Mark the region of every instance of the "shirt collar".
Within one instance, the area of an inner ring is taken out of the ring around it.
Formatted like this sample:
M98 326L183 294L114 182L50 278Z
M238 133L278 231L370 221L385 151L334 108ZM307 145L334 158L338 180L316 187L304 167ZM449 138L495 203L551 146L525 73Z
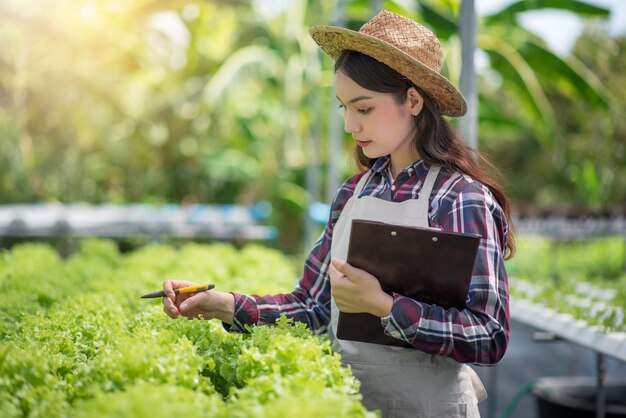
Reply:
M376 159L376 160L372 166L371 170L377 173L380 173L387 169L390 163L390 157L388 156L384 156Z
M371 170L377 173L381 173L388 169L390 162L390 158L389 155L377 158L372 167ZM421 159L417 160L410 164L410 166L404 169L412 168L420 177L426 176L430 167L430 166Z

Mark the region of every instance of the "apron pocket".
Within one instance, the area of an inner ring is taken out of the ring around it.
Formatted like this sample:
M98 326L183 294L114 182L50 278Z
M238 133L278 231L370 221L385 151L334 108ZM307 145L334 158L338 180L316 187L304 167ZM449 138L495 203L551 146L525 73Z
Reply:
M467 418L467 405L463 403L448 403L444 402L436 403L430 403L422 406L418 406L412 402L401 400L389 400L387 414L383 414L383 418Z

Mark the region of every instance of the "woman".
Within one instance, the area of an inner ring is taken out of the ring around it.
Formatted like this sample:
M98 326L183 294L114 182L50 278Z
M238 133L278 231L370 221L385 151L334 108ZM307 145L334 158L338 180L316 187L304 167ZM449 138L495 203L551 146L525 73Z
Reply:
M493 365L504 356L509 337L508 286L503 260L514 253L514 240L508 228L510 218L507 198L500 187L477 162L477 156L453 131L443 116L462 116L466 111L466 100L440 73L442 53L440 43L431 31L411 20L383 10L357 31L318 25L310 30L312 37L331 58L336 59L335 72L336 93L344 113L345 129L356 141L358 161L365 170L348 179L335 194L327 227L307 258L302 278L293 293L262 296L209 291L192 296L175 295L172 289L191 284L184 281L165 281L164 311L171 316L219 318L234 332L244 331L244 324L272 324L281 313L308 324L315 333L328 332L338 353L360 381L364 404L370 409L381 409L384 416L414 416L479 417L477 403L486 396L480 380L466 363ZM445 309L397 294L383 292L377 278L345 262L351 221L355 218L407 225L435 227L447 231L480 234L481 240L464 309ZM380 317L380 325L386 335L402 340L415 348L404 348L342 340L335 337L338 312L366 312Z

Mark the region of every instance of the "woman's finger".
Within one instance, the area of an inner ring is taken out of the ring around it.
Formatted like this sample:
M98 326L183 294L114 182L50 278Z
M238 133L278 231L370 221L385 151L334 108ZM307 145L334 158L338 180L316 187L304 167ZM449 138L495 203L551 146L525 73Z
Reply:
M169 317L175 319L180 315L177 308L172 304L171 303L167 304L164 301L164 305L163 310ZM169 301L169 299L165 298L162 299ZM172 306L167 306L170 305Z

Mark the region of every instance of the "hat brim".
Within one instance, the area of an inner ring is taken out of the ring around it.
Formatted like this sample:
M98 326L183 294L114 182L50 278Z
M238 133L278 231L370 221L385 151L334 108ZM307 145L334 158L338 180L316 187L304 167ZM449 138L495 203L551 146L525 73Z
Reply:
M418 87L427 92L441 113L448 116L463 116L467 110L466 100L448 79L410 56L403 51L377 38L352 30L340 27L320 25L309 29L310 35L326 54L330 56L333 60L337 59L343 50L351 50L363 53L385 64L407 78Z

